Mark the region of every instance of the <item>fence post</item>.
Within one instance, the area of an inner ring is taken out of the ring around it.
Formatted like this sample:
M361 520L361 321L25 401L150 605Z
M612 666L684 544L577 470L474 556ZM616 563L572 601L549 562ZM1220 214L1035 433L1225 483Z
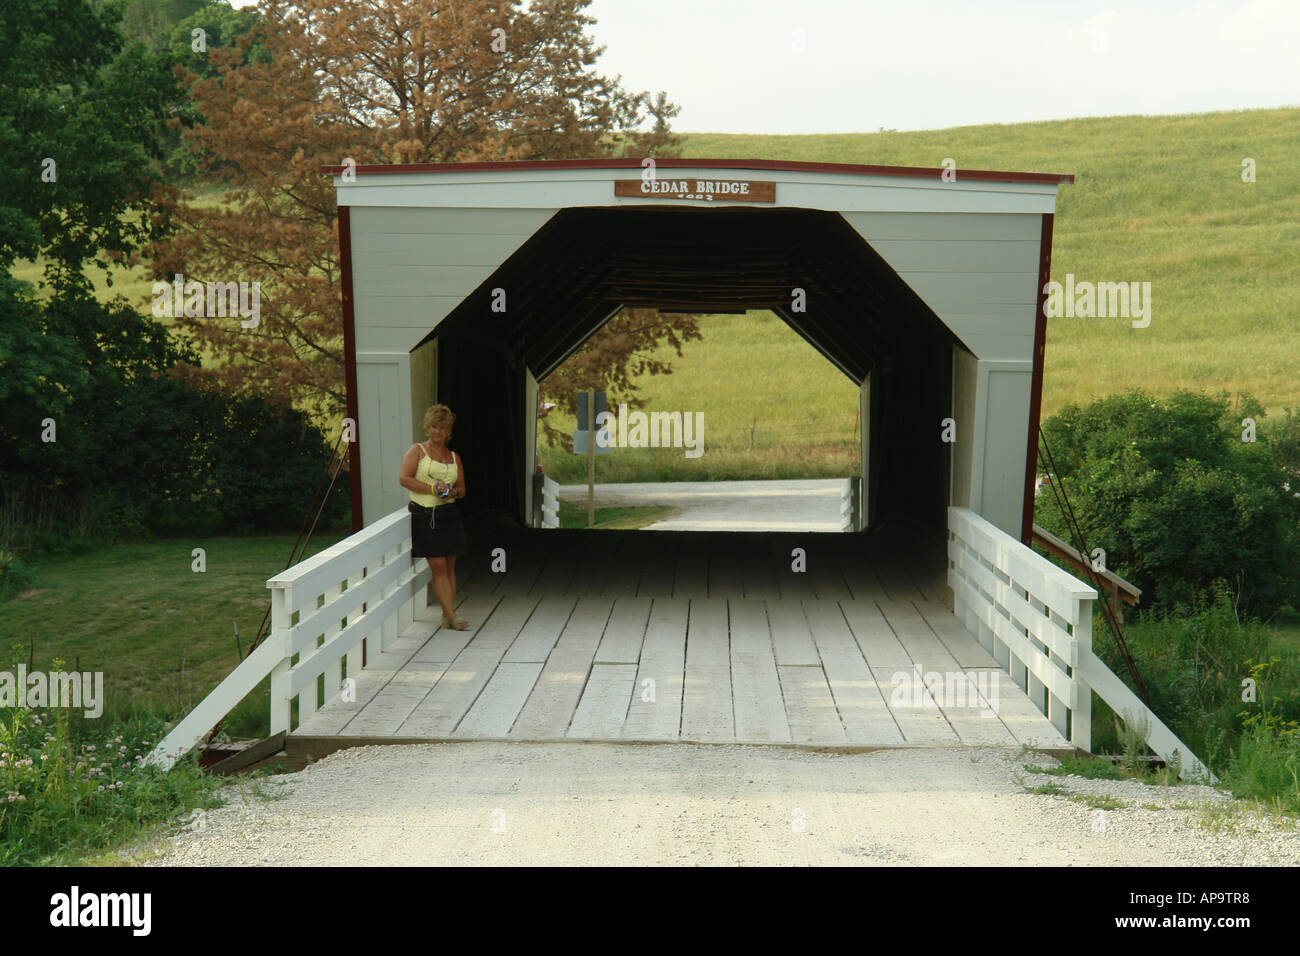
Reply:
M1087 753L1091 753L1091 705L1092 689L1089 683L1079 672L1080 668L1076 666L1072 671L1072 676L1078 689L1078 706L1072 713L1070 740L1075 747ZM1077 659L1082 662L1093 652L1092 629L1093 601L1086 599L1076 599L1075 618L1073 625L1075 642L1078 649Z
M280 659L270 673L270 735L290 731L291 706L290 679L289 633L291 614L288 609L290 592L287 588L275 587L272 591L272 626L268 640L279 645Z

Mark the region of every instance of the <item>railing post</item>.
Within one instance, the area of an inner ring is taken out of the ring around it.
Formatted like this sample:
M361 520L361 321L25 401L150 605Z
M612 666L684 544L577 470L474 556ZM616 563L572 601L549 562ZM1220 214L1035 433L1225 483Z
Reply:
M1078 690L1078 704L1072 715L1070 741L1078 749L1091 754L1091 706L1092 688L1076 667L1072 675ZM1077 659L1081 662L1092 654L1092 629L1093 601L1089 599L1076 599L1074 637L1078 652Z
M268 640L277 644L279 648L279 660L270 673L270 735L290 731L291 704L290 687L290 656L287 652L291 614L289 610L289 589L277 587L272 589L272 626Z

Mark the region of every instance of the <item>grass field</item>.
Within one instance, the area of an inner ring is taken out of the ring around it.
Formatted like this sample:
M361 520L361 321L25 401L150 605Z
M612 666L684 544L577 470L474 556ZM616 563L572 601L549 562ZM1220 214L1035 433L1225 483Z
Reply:
M33 667L45 670L56 657L83 671L103 671L107 716L124 717L136 711L164 711L177 718L187 713L241 660L235 633L236 625L245 655L270 602L265 580L283 568L297 535L277 535L238 537L166 539L103 546L79 555L33 557L36 586L0 606L0 670L28 657L25 649L15 656L14 645L32 643ZM347 535L342 531L314 535L305 556L314 555ZM206 570L201 573L192 570L192 549L205 549Z
M1049 319L1046 350L1043 410L1047 416L1066 404L1141 386L1161 395L1183 388L1250 392L1274 415L1286 406L1300 407L1300 375L1295 374L1300 339L1300 194L1295 175L1295 157L1300 150L1300 107L1173 116L1125 116L910 132L792 136L688 134L683 152L686 157L753 158L937 167L949 156L962 168L1073 173L1077 182L1060 187L1054 229L1052 278L1152 282L1152 325L1136 330L1124 319ZM1257 182L1242 182L1243 159L1254 159Z
M854 383L818 354L778 317L763 310L740 315L703 316L699 321L704 340L687 342L679 359L671 348L660 349L656 356L674 361L671 376L645 376L638 382L651 410L703 413L703 455L688 459L684 449L616 448L596 459L597 481L714 480L843 477L858 472L858 390ZM541 455L546 472L560 482L586 481L586 459L542 446ZM573 432L575 418L556 409L546 420L564 433Z

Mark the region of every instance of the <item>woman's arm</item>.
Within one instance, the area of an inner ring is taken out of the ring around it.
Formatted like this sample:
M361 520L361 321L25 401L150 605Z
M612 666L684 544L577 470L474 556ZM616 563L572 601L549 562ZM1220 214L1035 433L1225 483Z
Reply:
M466 497L466 490L465 475L463 461L457 453L453 452L457 465L457 479L453 487L453 491L458 499Z
M436 494L432 485L417 481L414 477L421 456L418 445L412 445L404 457L399 472L399 482L401 486L418 494Z

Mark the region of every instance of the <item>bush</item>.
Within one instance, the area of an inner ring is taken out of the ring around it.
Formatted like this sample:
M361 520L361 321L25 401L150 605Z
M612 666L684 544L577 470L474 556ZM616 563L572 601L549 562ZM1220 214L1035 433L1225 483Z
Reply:
M296 530L301 526L332 450L323 435L300 410L273 407L258 397L231 402L225 426L227 436L214 455L212 474L219 492L218 507L229 531L265 530ZM320 519L319 527L327 527L342 516L347 507L347 475L340 474ZM321 493L330 481L326 476Z
M1231 410L1225 395L1218 398L1183 392L1160 402L1139 391L1101 399L1084 409L1071 405L1043 424L1058 471L1090 548L1104 548L1108 567L1142 589L1145 608L1212 603L1216 579L1228 580L1240 611L1267 619L1285 604L1300 605L1300 489L1291 488L1294 420L1289 414L1273 445L1262 432L1255 442L1242 441L1242 417L1263 418L1259 404L1249 397ZM1036 499L1035 521L1067 540L1070 536L1052 494L1046 492Z
M0 600L4 599L32 587L35 581L34 572L13 552L0 549Z
M1249 729L1261 713L1283 723L1300 720L1300 659L1293 654L1270 658L1270 630L1256 620L1238 618L1226 583L1217 582L1214 602L1149 611L1125 628L1128 646L1151 699L1152 709L1172 731L1217 773L1227 772L1229 760L1239 760L1242 751L1262 753L1266 741ZM1093 752L1119 752L1123 745L1109 718L1111 712L1094 697ZM1097 653L1113 671L1127 679L1127 670L1114 645L1097 624ZM1254 700L1243 701L1247 678L1255 682Z

